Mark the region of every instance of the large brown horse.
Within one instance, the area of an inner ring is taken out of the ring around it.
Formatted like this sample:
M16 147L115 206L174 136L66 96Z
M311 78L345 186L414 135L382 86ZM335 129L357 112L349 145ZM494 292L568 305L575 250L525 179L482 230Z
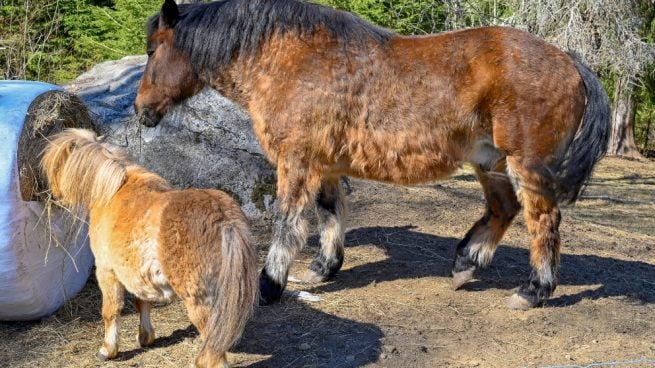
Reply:
M527 33L512 28L496 27L472 29L418 37L404 37L366 23L352 14L294 0L230 0L178 9L173 0L166 0L160 13L149 22L147 47L149 58L134 106L147 126L155 126L169 107L209 85L250 112L255 133L270 161L277 166L279 205L272 244L260 280L262 301L271 302L279 298L286 284L290 265L307 238L302 210L316 200L319 208L321 249L304 278L308 281L322 281L334 275L343 264L344 198L338 179L344 175L409 185L445 178L465 162L473 164L487 200L486 214L475 223L457 247L453 271L455 288L472 279L474 270L489 264L498 243L522 205L531 239L531 274L509 301L509 307L524 309L542 304L556 288L560 248L558 202L575 201L595 165L606 150L609 126L608 99L598 78L576 58Z
M42 168L53 194L63 206L89 214L89 235L96 262L96 275L102 294L102 315L105 326L105 341L95 356L102 360L115 358L118 353L119 319L126 290L135 295L140 324L137 341L140 346L152 345L155 337L150 318L151 303L168 301L176 294L184 301L191 322L197 327L204 342L196 362L196 367L227 367L226 352L241 336L258 297L256 251L250 239L247 222L237 203L224 193L216 190L175 190L162 178L137 165L118 147L108 144L89 130L70 129L51 137L42 159Z

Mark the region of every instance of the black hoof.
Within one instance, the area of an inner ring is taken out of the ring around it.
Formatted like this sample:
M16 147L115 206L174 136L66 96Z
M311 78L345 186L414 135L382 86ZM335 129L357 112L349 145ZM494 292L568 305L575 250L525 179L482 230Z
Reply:
M268 274L265 268L261 271L260 280L260 294L259 305L269 305L277 301L281 298L285 285L280 284L272 279Z
M322 253L319 253L312 262L309 267L309 269L319 276L324 281L331 279L335 276L342 266L344 258L343 252L341 252L335 256L337 257L331 259L327 259Z
M543 283L537 273L533 271L530 276L530 280L525 284L521 285L515 294L510 300L521 301L520 305L524 305L527 308L514 308L517 309L525 309L543 306L548 299L553 293L556 287L556 282L554 281ZM511 304L509 308L513 308Z
M477 265L469 258L468 254L468 250L461 252L459 248L453 263L452 274L455 280L455 289L460 287L469 280L473 278L473 274L477 267Z

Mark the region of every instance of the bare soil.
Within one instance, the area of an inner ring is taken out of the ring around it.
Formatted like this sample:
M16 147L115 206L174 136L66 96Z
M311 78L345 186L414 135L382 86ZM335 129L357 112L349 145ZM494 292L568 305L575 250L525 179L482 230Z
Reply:
M477 273L477 280L458 291L452 291L449 275L456 243L483 212L484 200L472 172L463 169L450 179L436 184L409 188L354 180L346 242L346 262L335 280L314 286L290 284L290 290L305 290L319 295L322 301L310 303L288 298L275 305L258 308L242 340L229 357L234 367L508 367L597 366L612 366L655 367L655 163L604 159L584 197L574 206L564 207L561 231L563 242L559 288L545 307L522 312L507 310L506 300L530 272L527 233L523 219L519 216L505 236L490 267ZM127 305L121 327L120 355L117 361L100 363L93 360L103 334L98 286L92 277L83 291L53 316L35 323L0 323L0 366L16 367L188 367L199 348L199 340L180 301L155 309L152 318L158 335L154 348L135 349L135 336L139 325L133 306ZM296 261L293 272L298 273L305 269L318 249L315 232ZM267 224L254 224L261 255L265 255L270 229Z

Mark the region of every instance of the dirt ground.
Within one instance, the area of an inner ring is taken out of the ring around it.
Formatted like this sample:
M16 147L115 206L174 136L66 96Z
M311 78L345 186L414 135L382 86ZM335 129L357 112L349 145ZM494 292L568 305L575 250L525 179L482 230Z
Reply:
M315 286L289 284L291 290L306 290L320 296L322 301L309 303L287 297L276 305L258 308L240 344L234 348L229 360L236 367L563 367L606 366L655 367L655 163L604 159L584 197L575 206L563 207L560 285L546 307L525 311L509 311L504 304L516 286L529 275L528 239L524 221L519 216L505 236L491 265L462 290L452 291L449 275L456 243L483 212L483 197L471 172L463 170L449 180L436 184L409 188L354 180L346 240L346 262L335 280ZM0 323L0 367L187 367L199 348L196 330L191 327L180 301L155 309L152 317L158 336L154 348L136 349L134 341L139 324L133 306L127 306L121 328L120 357L115 361L100 364L93 359L103 335L97 285L93 277L82 292L53 316L37 323ZM304 271L317 250L318 242L315 232L298 258L292 272ZM270 234L267 224L254 224L263 257Z

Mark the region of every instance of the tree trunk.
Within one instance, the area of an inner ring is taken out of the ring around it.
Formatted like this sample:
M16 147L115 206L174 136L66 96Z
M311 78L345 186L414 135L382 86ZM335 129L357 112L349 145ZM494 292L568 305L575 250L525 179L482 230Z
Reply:
M612 128L609 145L608 155L612 155L633 158L643 158L637 149L634 138L634 128L636 109L636 101L634 95L634 85L629 78L620 78L617 82L615 89L612 118Z

